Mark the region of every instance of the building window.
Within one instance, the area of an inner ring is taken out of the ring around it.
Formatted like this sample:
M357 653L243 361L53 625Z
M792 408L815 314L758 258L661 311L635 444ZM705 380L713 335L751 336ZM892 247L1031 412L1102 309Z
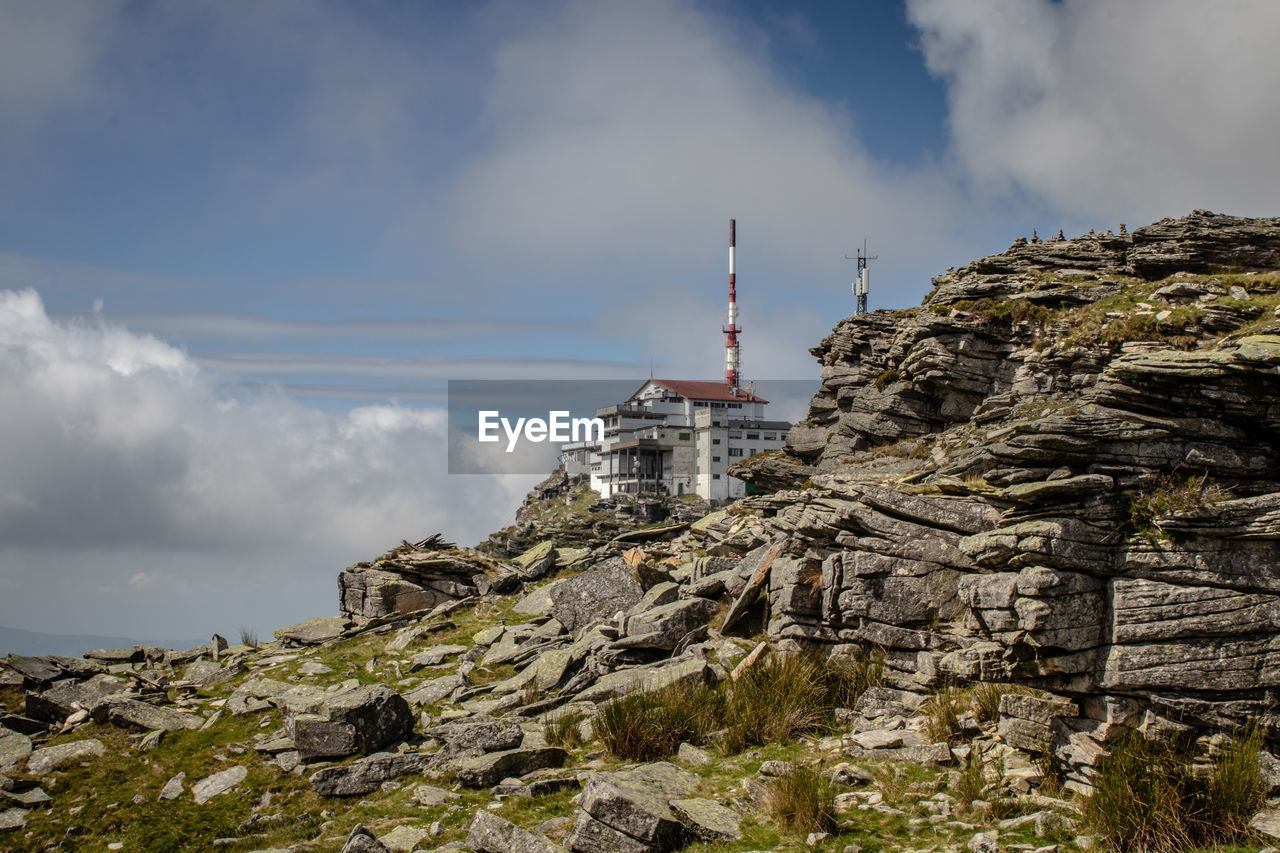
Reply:
M678 434L679 440L683 441L687 441L691 439L691 434L687 432L682 432Z
M696 466L695 471L696 474L700 474L701 470L700 466Z
M712 456L712 459L713 463L717 463L721 461L721 457L719 456Z
M730 432L727 436L731 439L741 439L742 435L741 432Z
M717 438L713 438L712 440L712 444L715 445L719 445L721 442L721 440Z
M720 479L720 474L713 474L712 477L715 481Z
M738 448L730 447L727 454L731 457L742 457L742 448Z
M759 433L746 433L746 440L759 440L760 436Z
M763 440L775 440L775 433L763 433Z

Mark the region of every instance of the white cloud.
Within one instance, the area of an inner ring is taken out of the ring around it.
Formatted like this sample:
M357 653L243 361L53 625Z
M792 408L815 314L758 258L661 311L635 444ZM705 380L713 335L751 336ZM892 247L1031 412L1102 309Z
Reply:
M444 412L392 406L366 406L343 413L320 412L271 394L246 403L225 399L191 357L155 338L99 322L53 322L34 291L0 292L0 434L6 468L0 489L0 573L22 593L0 597L0 623L28 629L200 637L213 630L232 631L243 618L262 628L336 609L334 577L346 564L375 555L402 539L440 531L464 543L477 541L504 524L535 477L469 477L447 480Z
M1280 83L1280 55L1273 44L1280 29L1280 5L1270 0L1245 0L1207 5L1197 0L1065 0L908 0L909 19L922 30L922 45L930 70L944 77L949 88L950 125L956 157L983 193L1019 188L1066 212L1107 216L1099 225L1115 226L1112 217L1127 217L1131 224L1203 207L1245 215L1275 215L1280 173L1275 167L1274 141L1280 134L1280 111L1274 109L1274 94Z
M487 258L490 266L588 266L608 262L617 277L636 269L671 269L726 243L727 219L737 217L755 255L795 269L837 271L850 236L868 234L901 258L914 253L921 233L947 231L948 185L929 169L902 174L873 161L860 146L851 117L834 105L801 93L771 66L768 36L744 28L737 20L682 2L601 3L572 0L548 8L545 20L497 46L483 113L490 144L476 150L440 211L439 225L449 228L457 246ZM410 220L411 234L422 231L421 220Z

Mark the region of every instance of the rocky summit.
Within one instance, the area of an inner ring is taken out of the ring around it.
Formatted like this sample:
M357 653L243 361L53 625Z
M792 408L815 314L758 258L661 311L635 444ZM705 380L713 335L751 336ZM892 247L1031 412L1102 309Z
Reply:
M1184 760L1180 785L1238 790L1236 811L1204 797L1182 840L1263 845L1280 833L1277 701L1280 667L1280 223L1200 212L1129 231L1029 241L936 277L920 308L847 317L813 351L822 373L808 413L783 451L754 456L732 469L758 493L723 508L657 494L603 499L560 471L532 491L513 524L472 550L429 536L340 572L338 616L323 616L233 645L220 637L194 649L99 649L80 658L8 656L0 670L0 849L13 850L438 851L668 851L676 849L874 851L1062 851L1139 848L1149 842L1101 819L1127 749Z

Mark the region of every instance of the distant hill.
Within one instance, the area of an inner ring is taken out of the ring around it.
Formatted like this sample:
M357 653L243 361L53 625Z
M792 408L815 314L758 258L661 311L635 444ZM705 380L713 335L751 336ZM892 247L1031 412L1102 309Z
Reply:
M172 641L144 641L130 638L90 635L62 635L28 631L0 626L0 654L11 653L25 655L42 655L55 654L79 656L89 649L127 647L139 644L154 645L177 649L187 649L202 641L194 640Z

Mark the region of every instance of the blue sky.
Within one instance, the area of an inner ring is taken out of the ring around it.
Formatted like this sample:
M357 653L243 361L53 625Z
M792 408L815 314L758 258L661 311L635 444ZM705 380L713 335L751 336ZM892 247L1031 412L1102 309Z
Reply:
M529 478L447 478L439 414L446 380L474 378L581 379L720 374L728 218L736 217L744 373L749 379L817 379L808 348L852 309L850 255L865 237L879 258L873 266L872 308L916 305L934 273L1006 247L1016 236L1131 226L1201 207L1254 216L1275 214L1278 62L1269 41L1280 25L1280 5L1260 0L1207 7L1191 0L940 0L786 4L716 0L492 2L181 2L0 0L0 236L1 462L11 473L0 487L0 624L44 630L176 636L274 625L333 609L332 575L401 539L438 530L469 543L509 520ZM97 541L68 545L64 530L97 530Z

